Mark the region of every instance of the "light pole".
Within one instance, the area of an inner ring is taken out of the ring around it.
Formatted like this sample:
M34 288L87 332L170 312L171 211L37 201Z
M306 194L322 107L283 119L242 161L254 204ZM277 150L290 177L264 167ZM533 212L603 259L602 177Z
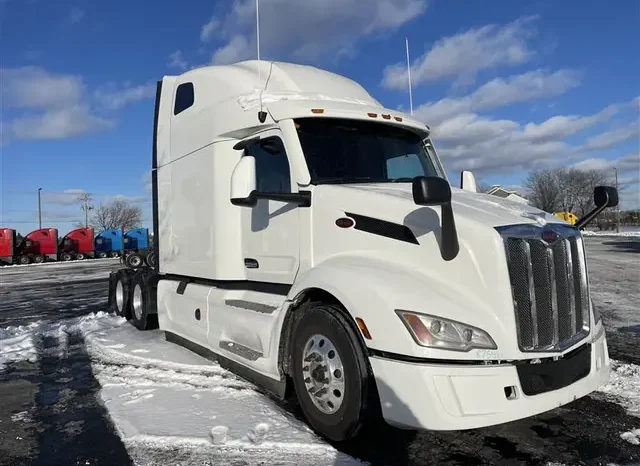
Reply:
M620 212L619 201L616 207L616 232L620 233ZM617 167L613 167L613 169L615 173L615 183L616 189L617 191L619 187L618 184L618 176Z
M38 215L39 229L43 228L42 227L42 222L41 199L41 192L42 188L40 186L37 191L38 195Z

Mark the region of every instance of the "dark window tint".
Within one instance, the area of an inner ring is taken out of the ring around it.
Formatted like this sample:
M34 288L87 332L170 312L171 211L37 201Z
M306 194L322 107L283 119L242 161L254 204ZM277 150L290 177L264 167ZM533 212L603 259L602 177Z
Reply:
M193 105L195 96L193 83L184 83L179 85L176 91L176 95L174 107L174 115L176 115L187 109Z
M407 182L416 176L442 176L435 158L420 136L409 130L382 123L330 118L305 118L296 120L296 124L300 141L313 183L395 182L402 181Z
M288 161L282 140L277 137L269 137L261 140L258 144L250 146L247 150L250 155L254 156L256 163L256 173L257 183L256 190L259 192L268 192L287 193L291 192L290 183L290 174Z

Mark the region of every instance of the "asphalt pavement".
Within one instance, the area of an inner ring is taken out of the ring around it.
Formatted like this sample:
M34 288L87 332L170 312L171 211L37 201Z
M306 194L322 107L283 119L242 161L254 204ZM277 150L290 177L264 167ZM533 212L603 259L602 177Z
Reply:
M579 465L640 465L640 448L620 438L620 433L640 427L640 420L628 414L623 407L596 393L562 407L532 418L493 427L460 432L407 432L384 426L370 427L362 440L335 447L341 451L373 465ZM131 457L120 440L98 395L100 387L92 372L90 359L80 333L71 333L63 343L54 336L45 336L36 344L39 355L35 363L23 362L13 363L0 372L0 465L133 465ZM107 309L107 273L120 267L117 261L103 261L87 263L0 268L0 328L44 320L51 322ZM633 315L640 300L639 277L640 245L638 239L586 238L590 277L594 299L600 303L607 327L611 358L636 364L640 363L640 348L637 344L640 316ZM164 452L160 459L152 450L143 464L196 464L180 461L191 457L187 447ZM145 451L135 451L135 458L145 458ZM199 457L197 464L211 464ZM299 415L294 406L286 408Z

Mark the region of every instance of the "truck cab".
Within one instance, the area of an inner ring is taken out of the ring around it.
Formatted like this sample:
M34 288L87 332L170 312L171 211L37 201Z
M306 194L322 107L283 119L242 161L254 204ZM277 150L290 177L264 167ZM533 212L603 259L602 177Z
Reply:
M0 228L0 265L12 265L13 263L15 249L16 243L16 231L12 229L8 228Z
M60 240L59 251L60 260L64 261L75 260L81 260L94 257L94 230L90 227L80 227L69 232Z
M472 173L463 172L460 189L451 185L427 125L403 113L383 107L356 82L325 70L287 63L247 61L233 65L205 67L161 79L157 89L152 167L155 263L153 269L119 270L110 277L110 301L115 313L128 317L139 330L160 326L167 339L209 357L282 398L293 391L311 428L335 442L353 438L370 419L381 418L392 425L410 429L459 430L498 424L548 411L589 393L608 380L610 365L603 323L590 298L583 239L578 228L530 206L477 193ZM617 191L603 186L595 193L598 211L617 204Z
M114 258L119 256L123 249L123 234L121 229L108 229L97 234L94 240L94 247L95 253L98 258L105 258L110 257Z
M48 260L54 261L58 260L58 230L54 228L42 228L33 231L26 235L20 243L16 246L15 255L15 259L18 264L25 265L33 262L38 263L42 263Z

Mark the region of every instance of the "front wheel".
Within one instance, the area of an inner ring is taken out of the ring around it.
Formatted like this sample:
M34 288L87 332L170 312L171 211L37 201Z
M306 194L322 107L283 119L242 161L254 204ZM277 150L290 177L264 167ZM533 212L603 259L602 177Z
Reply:
M30 257L26 255L23 255L19 257L18 262L21 265L26 265L32 262Z
M60 260L66 262L71 261L73 258L71 254L66 252L65 252L60 255Z
M374 414L377 401L375 385L364 349L357 333L340 311L337 306L323 303L304 303L298 311L299 317L294 324L292 340L292 376L297 397L304 415L313 429L332 441L344 441L354 438L368 419Z
M102 251L97 253L97 257L100 259L104 259L108 257L108 254L106 252Z

